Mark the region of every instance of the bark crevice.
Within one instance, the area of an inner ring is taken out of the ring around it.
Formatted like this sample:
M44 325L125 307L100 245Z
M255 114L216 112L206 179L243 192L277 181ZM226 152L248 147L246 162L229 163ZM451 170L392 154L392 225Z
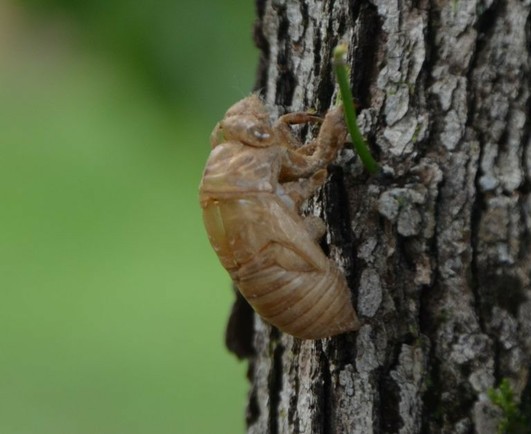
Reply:
M274 343L278 339L279 331L273 327L271 333L274 347L272 351L272 365L269 373L268 384L269 394L268 392L269 400L269 428L268 433L273 434L279 434L279 416L278 411L280 400L280 393L282 392L283 376L283 366L282 359L284 348L279 342Z

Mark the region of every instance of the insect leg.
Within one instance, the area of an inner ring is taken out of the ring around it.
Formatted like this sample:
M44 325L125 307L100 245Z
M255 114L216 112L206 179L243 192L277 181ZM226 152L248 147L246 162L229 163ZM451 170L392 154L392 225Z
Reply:
M335 107L327 113L315 142L315 151L310 155L304 155L292 149L288 148L281 168L280 179L286 181L309 177L318 170L326 167L332 161L336 158L337 153L346 140L347 132L343 116L343 112L341 107Z
M298 210L303 202L308 198L326 181L326 169L321 169L312 176L312 177L298 181L284 183L282 186L285 194L289 195L289 196L295 204L296 209ZM322 238L326 231L326 225L318 216L307 216L303 218L305 226L312 239L318 241Z
M315 241L319 242L326 232L326 225L322 219L313 215L304 217L304 222L307 230L309 234Z
M289 113L280 116L276 123L277 125L280 124L292 125L313 122L321 122L324 120L320 117L306 112L293 112Z
M280 117L273 126L273 128L276 132L277 136L277 140L280 145L298 151L308 146L301 143L301 142L293 133L289 126L294 125L313 122L322 122L323 118L304 112L295 112L293 113L288 113Z
M310 177L305 179L304 178L297 181L294 181L282 183L282 187L285 192L295 204L295 208L298 210L304 201L313 195L316 190L322 185L323 185L326 179L327 173L328 172L324 169L319 170Z
M344 119L344 115L342 106L331 108L326 115L316 140L316 149L313 155L315 159L323 161L326 166L335 159L339 150L345 144L347 137L347 129Z

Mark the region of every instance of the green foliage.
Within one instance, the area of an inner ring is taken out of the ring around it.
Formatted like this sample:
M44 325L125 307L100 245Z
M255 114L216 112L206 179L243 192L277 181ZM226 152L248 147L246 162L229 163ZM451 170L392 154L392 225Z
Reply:
M498 388L489 390L488 395L492 402L502 410L503 416L498 427L498 434L529 434L530 430L527 419L521 412L518 403L515 399L514 394L508 379L504 378L501 382Z
M64 20L68 26L75 26L75 36L82 44L81 49L94 50L111 58L113 63L128 70L155 96L162 102L171 106L184 105L196 112L204 112L218 116L235 100L241 99L251 91L258 54L252 42L252 25L254 21L254 11L253 2L217 2L213 0L191 1L160 0L156 2L147 2L140 0L94 0L88 1L74 0L13 0L26 7L30 8L39 19Z
M240 36L250 32L253 14L251 2L245 12L213 1L148 3L116 1L19 0L17 4L36 8L15 10L0 31L0 309L0 434L136 434L243 433L246 392L245 367L224 349L223 334L233 297L229 279L210 248L203 226L196 191L209 150L209 132L228 105L250 91L255 69L251 37ZM229 39L235 39L225 51L218 45ZM179 3L187 10L180 18ZM167 92L167 101L159 97Z

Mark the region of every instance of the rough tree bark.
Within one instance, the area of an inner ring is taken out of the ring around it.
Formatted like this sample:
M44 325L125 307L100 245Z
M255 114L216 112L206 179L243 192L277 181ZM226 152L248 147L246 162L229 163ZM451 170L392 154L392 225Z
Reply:
M344 150L325 188L309 206L309 212L322 216L330 229L325 242L327 251L346 271L357 310L365 324L359 332L319 341L301 341L281 333L249 314L240 300L232 314L228 346L248 358L251 387L247 413L248 433L495 433L502 413L489 399L487 391L507 377L517 398L530 400L531 332L530 244L531 224L531 134L530 95L531 73L531 2L519 0L258 0L255 39L261 55L257 86L274 114L311 108L323 113L334 101L336 89L330 60L333 47L342 39L350 45L351 84L359 106L359 123L384 171L379 176L368 176L351 150Z

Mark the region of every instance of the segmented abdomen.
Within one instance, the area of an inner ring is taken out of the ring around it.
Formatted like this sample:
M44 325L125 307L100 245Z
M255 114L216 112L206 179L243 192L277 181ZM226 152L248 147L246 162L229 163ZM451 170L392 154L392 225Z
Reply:
M273 193L203 201L203 214L210 242L241 293L264 319L286 333L305 339L316 339L356 330L360 325L350 299L350 292L345 278L337 266L326 257L317 243L310 236L301 217L294 213Z
M329 261L328 267L323 271L305 271L287 270L276 264L261 268L255 272L247 273L248 268L254 268L252 263L243 267L233 274L233 278L240 291L258 313L267 321L287 333L303 339L316 339L333 336L344 332L358 330L359 322L352 306L350 298L350 293L345 278L336 266ZM261 258L256 260L262 262Z

